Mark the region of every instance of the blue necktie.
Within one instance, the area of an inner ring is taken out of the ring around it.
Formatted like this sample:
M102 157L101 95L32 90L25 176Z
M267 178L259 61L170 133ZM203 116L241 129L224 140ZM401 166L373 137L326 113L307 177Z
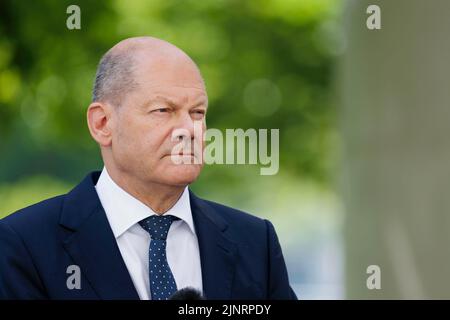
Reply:
M177 291L177 287L174 278L167 261L166 250L166 240L169 229L173 221L179 219L170 215L161 215L163 216L153 215L139 222L140 225L150 234L151 238L149 250L149 273L151 297L152 300L167 300L171 295Z

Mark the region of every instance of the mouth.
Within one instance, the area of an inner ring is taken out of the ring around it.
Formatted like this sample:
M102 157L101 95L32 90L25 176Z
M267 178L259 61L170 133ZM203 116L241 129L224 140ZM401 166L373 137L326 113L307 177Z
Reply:
M180 153L176 154L170 154L167 156L194 156L194 154L192 153Z
M190 157L195 158L196 156L192 153L179 153L177 154L167 154L163 157Z

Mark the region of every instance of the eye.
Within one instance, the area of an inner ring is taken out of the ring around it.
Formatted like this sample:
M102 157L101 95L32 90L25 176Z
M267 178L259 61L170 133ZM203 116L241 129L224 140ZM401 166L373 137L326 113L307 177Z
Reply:
M200 118L205 116L206 112L207 111L203 110L199 109L200 110L195 110L192 112L195 116Z
M169 112L169 108L160 108L152 110L152 112L159 113L165 113Z

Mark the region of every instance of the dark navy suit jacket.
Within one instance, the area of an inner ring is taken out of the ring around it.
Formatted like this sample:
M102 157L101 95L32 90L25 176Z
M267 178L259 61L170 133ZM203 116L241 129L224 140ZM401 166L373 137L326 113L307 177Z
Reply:
M68 194L55 197L23 209L5 218L0 221L0 299L139 299L95 189L100 172L95 172L90 174ZM199 245L204 295L208 299L297 299L289 284L287 272L280 245L273 226L270 222L222 205L201 199L190 192L190 202ZM81 288L68 289L67 280L72 274L73 270L66 270L71 265L79 266L81 274Z

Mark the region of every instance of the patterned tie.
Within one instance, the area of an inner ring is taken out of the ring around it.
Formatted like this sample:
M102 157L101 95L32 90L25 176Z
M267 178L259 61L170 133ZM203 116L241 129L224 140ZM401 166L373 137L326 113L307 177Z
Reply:
M151 238L149 250L149 272L151 296L152 300L167 300L171 295L177 291L177 287L174 278L167 261L166 252L166 240L169 229L173 221L179 219L170 215L161 215L163 216L153 215L139 222L140 225L150 234Z

